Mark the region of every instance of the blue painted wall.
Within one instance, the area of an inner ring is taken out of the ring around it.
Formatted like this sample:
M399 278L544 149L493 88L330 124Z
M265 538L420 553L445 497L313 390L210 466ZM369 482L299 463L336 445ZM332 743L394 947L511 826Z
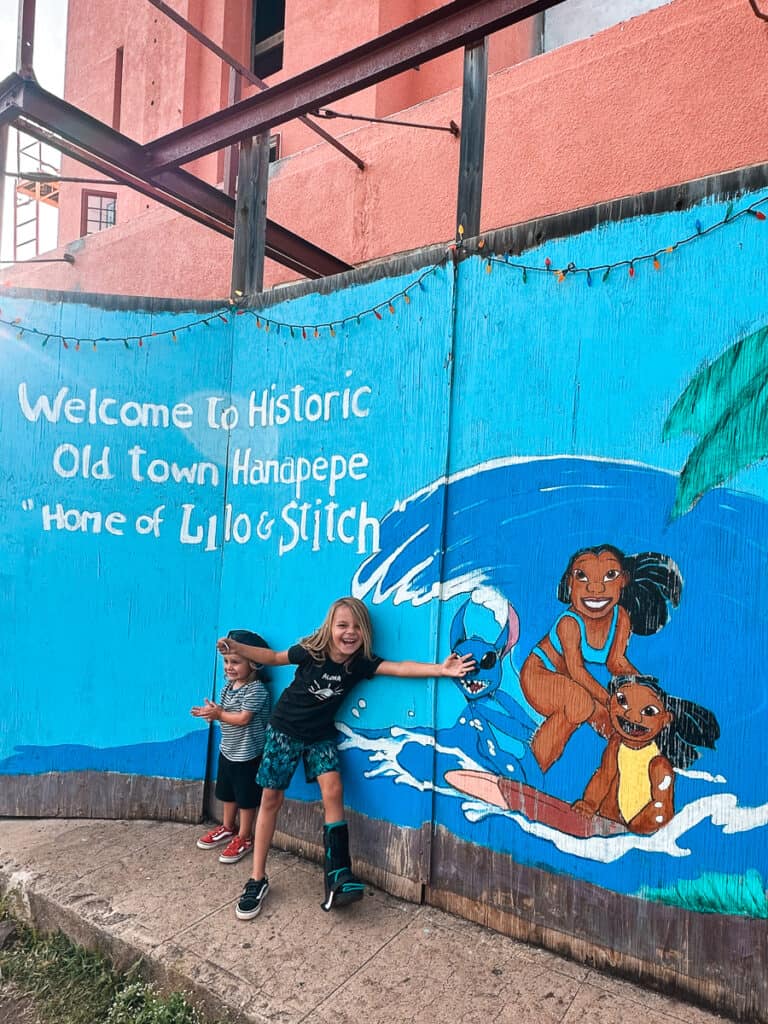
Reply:
M451 624L466 601L465 632L493 644L512 613L520 635L500 661L502 698L478 715L454 682L416 683L380 678L360 686L340 720L346 791L352 809L409 828L434 820L454 835L534 865L622 893L723 913L768 917L764 830L768 820L763 750L766 578L768 475L760 461L709 493L689 513L672 519L677 479L695 440L661 437L675 399L703 366L768 322L765 224L745 216L650 262L601 274L568 273L563 281L533 268L611 264L664 248L724 219L727 203L707 202L691 210L612 223L523 255L528 272L479 256L438 268L416 287L417 272L288 300L267 310L269 332L249 314L213 318L171 339L161 332L201 319L196 311L150 314L3 297L0 348L2 571L3 660L6 713L0 734L0 771L11 777L88 769L200 781L205 775L207 733L188 708L217 689L214 640L230 627L254 628L280 649L313 630L334 598L354 591L372 607L377 651L388 658L442 659L451 649ZM675 773L675 818L652 836L623 834L585 838L463 794L444 777L451 770L527 771L528 781L567 804L582 796L606 742L583 725L544 778L532 763L528 738L542 720L521 694L519 669L558 616L557 583L574 551L602 542L627 552L663 551L681 568L683 597L662 632L630 639L629 658L670 692L713 711L722 735L691 767ZM124 516L108 531L60 529L48 514L61 508ZM130 402L176 408L176 426L131 425L143 412ZM76 349L72 339L143 337L146 343L101 342ZM67 390L53 423L39 410ZM122 408L127 423L104 423L97 410L104 398L106 418ZM290 795L315 800L314 789L296 781ZM291 676L274 672L275 694ZM736 210L763 197L750 195L734 204Z

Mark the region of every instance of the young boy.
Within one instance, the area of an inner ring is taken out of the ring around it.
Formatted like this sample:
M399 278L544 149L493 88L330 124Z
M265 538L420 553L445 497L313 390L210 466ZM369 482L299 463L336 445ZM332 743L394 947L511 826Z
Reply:
M221 825L208 832L197 841L198 848L210 849L229 841L219 858L220 863L235 864L253 850L253 827L256 813L261 801L262 789L255 781L264 747L265 731L270 709L270 698L261 673L262 665L232 651L222 651L225 681L218 704L206 698L203 706L192 707L191 714L210 722L219 721L221 736L215 795L223 804L223 820ZM257 634L247 630L231 630L226 638L239 643L266 648L268 644Z

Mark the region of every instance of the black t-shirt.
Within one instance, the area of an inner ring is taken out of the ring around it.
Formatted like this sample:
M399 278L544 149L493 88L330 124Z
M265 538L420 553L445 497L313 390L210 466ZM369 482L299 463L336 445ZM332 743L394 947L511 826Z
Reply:
M298 644L287 650L289 662L298 666L293 681L282 694L275 705L270 721L272 727L290 736L309 743L336 737L334 722L336 712L346 696L360 680L372 678L383 659L375 656L368 660L360 652L344 665L327 658L319 664L305 648Z

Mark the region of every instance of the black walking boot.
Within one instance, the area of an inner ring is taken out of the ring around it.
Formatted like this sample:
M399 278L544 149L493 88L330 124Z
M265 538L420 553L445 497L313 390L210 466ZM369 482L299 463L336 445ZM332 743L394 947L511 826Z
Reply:
M325 825L323 832L325 852L325 899L321 906L323 910L330 911L332 907L344 906L361 899L364 894L364 885L352 874L349 850L348 825L345 821Z

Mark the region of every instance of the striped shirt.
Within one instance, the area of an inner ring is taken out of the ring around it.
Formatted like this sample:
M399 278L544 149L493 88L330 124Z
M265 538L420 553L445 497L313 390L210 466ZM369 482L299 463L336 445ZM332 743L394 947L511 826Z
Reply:
M253 713L250 722L242 727L220 721L221 736L220 751L230 761L241 762L256 758L263 752L265 740L265 730L270 710L270 696L266 686L258 679L236 688L227 682L220 696L219 704L224 711L238 713L242 711L249 711Z

